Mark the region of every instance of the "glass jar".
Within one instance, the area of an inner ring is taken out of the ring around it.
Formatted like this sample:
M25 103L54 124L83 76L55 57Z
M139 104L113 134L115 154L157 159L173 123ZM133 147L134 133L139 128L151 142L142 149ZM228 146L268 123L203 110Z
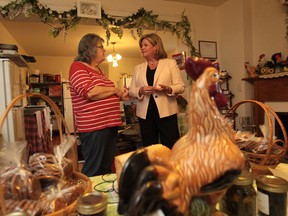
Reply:
M79 216L106 216L107 202L107 197L104 193L96 192L97 191L89 193L84 194L81 198L78 199L77 204L77 212Z
M227 191L220 203L220 210L224 213L230 216L243 216L241 215L250 216L256 216L256 192L253 186L253 179L250 173L244 170L241 175L237 178L233 184Z
M265 216L269 215L274 216L286 216L287 206L287 195L288 183L286 180L279 177L274 176L270 175L260 175L256 177L257 192L258 214L260 216Z
M244 170L249 171L247 172L252 173L251 165L250 164L250 160L248 155L247 152L243 152L245 163L245 165Z

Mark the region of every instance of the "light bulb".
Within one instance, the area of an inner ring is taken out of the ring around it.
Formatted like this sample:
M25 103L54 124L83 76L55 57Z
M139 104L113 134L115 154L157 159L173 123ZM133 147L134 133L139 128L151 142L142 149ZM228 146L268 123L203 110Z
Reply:
M114 63L112 65L113 67L117 67L118 65L117 61L121 59L122 58L120 54L115 54L114 45L116 42L111 42L113 46L113 53L108 55L107 57L107 61L110 62Z
M122 58L120 54L116 54L116 59L119 60Z
M107 56L107 60L108 62L112 62L113 60L113 58L112 54L110 54Z
M113 60L113 62L112 66L114 67L118 67L118 65L117 60Z

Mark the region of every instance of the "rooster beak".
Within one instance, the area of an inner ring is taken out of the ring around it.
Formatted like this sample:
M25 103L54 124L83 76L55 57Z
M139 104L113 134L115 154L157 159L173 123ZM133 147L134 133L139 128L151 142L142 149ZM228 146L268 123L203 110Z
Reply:
M224 74L218 71L214 72L218 75L214 76L217 78L217 82L223 82L223 80L221 80L221 78L223 75Z
M224 73L220 72L219 71L219 75L220 77L224 76Z
M217 71L212 71L214 72L213 75L212 81L215 82L215 83L220 81L220 75L218 71L216 70Z

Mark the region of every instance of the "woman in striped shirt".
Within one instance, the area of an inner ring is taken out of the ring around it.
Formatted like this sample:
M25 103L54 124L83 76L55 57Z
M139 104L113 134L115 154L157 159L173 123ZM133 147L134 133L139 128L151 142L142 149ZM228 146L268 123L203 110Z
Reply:
M95 34L86 34L80 41L78 47L78 55L75 59L70 68L69 78L75 124L81 143L84 159L85 161L83 165L82 171L85 175L90 176L100 175L111 172L114 157L116 150L116 146L118 127L122 124L120 112L120 105L119 100L128 100L128 91L123 92L119 89L115 87L114 83L105 76L99 66L105 59L105 50L103 46L104 39Z

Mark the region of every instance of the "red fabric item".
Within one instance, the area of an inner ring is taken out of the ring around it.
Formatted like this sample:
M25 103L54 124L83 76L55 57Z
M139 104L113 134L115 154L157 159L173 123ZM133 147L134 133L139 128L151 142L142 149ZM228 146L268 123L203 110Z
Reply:
M43 134L41 137L39 137L38 130L36 115L37 114L32 114L26 115L24 116L25 132L26 139L29 146L29 155L40 152L47 153L52 153L53 151L53 145L51 140L50 139L50 130L47 131L45 127L45 117L43 111L41 111L42 128Z

